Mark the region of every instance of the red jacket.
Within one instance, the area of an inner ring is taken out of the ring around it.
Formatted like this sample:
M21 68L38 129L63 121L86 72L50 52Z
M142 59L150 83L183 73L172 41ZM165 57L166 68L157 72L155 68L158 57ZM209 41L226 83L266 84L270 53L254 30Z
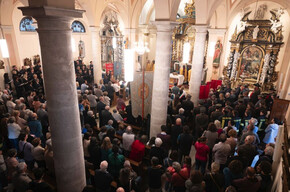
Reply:
M189 178L187 168L185 168L181 169L177 174L177 172L173 173L171 181L173 187L184 187L185 185L185 181Z
M129 158L133 160L138 162L142 161L145 151L145 145L141 142L139 141L141 140L136 140L132 143L131 148L131 150Z
M196 155L195 158L201 161L207 161L207 156L210 150L208 146L206 144L197 142L195 144L196 151Z

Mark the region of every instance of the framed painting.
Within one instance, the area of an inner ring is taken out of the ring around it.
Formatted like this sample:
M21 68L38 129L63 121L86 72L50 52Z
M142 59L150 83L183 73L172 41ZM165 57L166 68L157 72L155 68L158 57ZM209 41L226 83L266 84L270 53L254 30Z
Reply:
M264 51L261 47L255 46L249 46L245 48L244 48L241 53L240 63L238 73L238 77L244 80L244 81L253 82L258 82L263 64L264 52Z

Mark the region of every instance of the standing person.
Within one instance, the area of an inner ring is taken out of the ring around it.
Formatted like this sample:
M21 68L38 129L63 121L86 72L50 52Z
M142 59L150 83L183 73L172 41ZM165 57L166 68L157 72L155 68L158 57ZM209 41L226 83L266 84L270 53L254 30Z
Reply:
M20 134L21 128L16 122L15 117L10 117L8 120L7 128L8 132L8 138L10 142L10 145L14 148L19 149L18 142L18 137Z
M166 125L162 125L161 128L161 133L157 134L157 137L161 139L163 144L162 145L161 147L163 148L166 154L167 157L171 146L171 136L166 133L167 129Z
M218 138L218 134L216 125L213 123L209 123L208 127L208 131L207 129L203 134L203 136L207 138L207 145L209 148L210 149L209 156L208 168L210 169L210 167L212 160L212 150Z
M256 174L255 169L251 167L248 167L246 170L246 176L244 178L235 180L233 182L233 186L236 187L237 190L241 192L257 192L261 185L260 181L257 178L255 174Z
M196 161L195 162L195 170L199 170L200 167L201 169L201 173L203 174L205 173L206 165L208 157L208 155L210 151L209 147L206 145L207 139L206 137L200 137L195 144L196 153L195 156Z
M123 167L125 160L124 156L121 154L119 154L119 149L117 145L114 145L112 149L112 153L110 155L109 153L108 162L109 167L108 169L111 174L112 174L113 178L117 179L119 177L119 173L120 171Z
M164 150L161 148L162 142L163 141L159 138L156 138L155 141L155 146L152 146L149 153L150 157L150 158L155 157L157 157L159 160L159 164L162 164L163 163L163 159L166 157L165 154Z
M53 190L43 179L43 178L45 174L45 170L41 168L37 168L33 170L34 176L35 176L35 180L30 183L29 185L29 189L30 189L34 192L53 192Z
M24 135L23 133L19 135L19 150L24 153L23 159L24 159L27 166L28 166L29 170L32 170L34 166L34 158L32 152L34 147L33 146L31 143L27 142L28 135L25 133Z
M35 138L32 142L32 144L34 147L32 150L32 154L35 161L36 161L39 168L44 168L46 167L44 157L45 150L41 145L41 140L39 138Z
M191 95L188 94L186 97L186 101L185 99L182 103L182 108L184 109L184 113L185 117L189 118L192 114L193 108L194 108L194 104L191 100Z
M31 121L28 122L28 125L30 129L30 133L43 140L43 135L42 128L41 124L39 120L37 120L37 114L35 113L34 112L31 116Z
M113 82L109 81L106 87L106 91L108 92L108 96L110 99L110 106L114 100L114 96L115 90L113 86L112 87L112 83Z
M182 133L182 125L181 120L182 119L178 118L177 117L175 125L172 127L171 134L171 142L172 150L176 150L178 149L177 140L178 136Z
M220 170L223 170L227 161L228 156L230 155L231 149L230 145L225 143L227 138L228 137L224 134L221 134L220 137L220 141L219 143L214 145L213 150L212 150L214 158L214 162L219 163L220 165Z
M129 158L133 160L138 162L142 161L143 158L145 153L145 145L147 141L147 137L146 135L142 135L140 139L137 139L132 143L131 148L130 156Z
M105 137L103 140L101 147L101 160L106 160L107 162L110 153L112 152L112 144L109 137Z
M176 82L175 81L174 85L171 90L174 95L179 95L180 91L179 87L178 87Z
M197 115L195 119L195 137L196 139L200 137L206 128L207 128L209 121L208 115L204 114L206 113L206 109L205 107L201 107L200 110L200 114Z
M151 167L148 168L148 179L149 191L152 192L160 192L162 191L161 186L162 188L162 182L161 180L163 172L162 166L159 163L159 159L156 157L152 157L151 160Z
M128 126L126 129L125 133L123 133L122 138L123 143L124 153L125 156L129 156L131 150L131 146L135 139L135 135L133 134L131 126Z
M189 156L190 151L193 143L193 136L191 135L190 130L188 126L184 126L183 129L183 133L182 133L178 136L177 141L179 148L178 153L179 151L179 162L181 162L182 158L185 156Z
M175 192L184 192L185 190L185 183L188 178L188 172L186 168L181 169L181 165L177 162L173 162L172 167L173 167L175 171L172 175L171 183L172 183L173 188Z
M25 162L22 162L18 164L16 170L16 174L14 175L12 180L13 182L15 192L26 192L29 188L29 184L32 180L29 177L27 173L27 166Z
M97 98L98 100L97 96L93 95L92 90L89 90L89 94L87 96L88 100L90 104L90 108L94 113L94 115L97 111Z
M206 188L206 192L218 192L223 191L223 187L225 182L224 175L218 171L221 169L219 164L214 162L214 163L211 164L211 172L206 174L204 178Z
M263 143L267 144L270 143L275 143L275 138L277 137L279 129L278 120L278 118L277 120L276 118L271 120L271 124L269 124L265 130L265 137L263 139Z
M100 164L100 169L96 169L94 178L95 184L97 191L104 192L109 192L110 190L111 182L113 181L113 177L111 175L107 170L108 166L108 162L106 161L102 161Z

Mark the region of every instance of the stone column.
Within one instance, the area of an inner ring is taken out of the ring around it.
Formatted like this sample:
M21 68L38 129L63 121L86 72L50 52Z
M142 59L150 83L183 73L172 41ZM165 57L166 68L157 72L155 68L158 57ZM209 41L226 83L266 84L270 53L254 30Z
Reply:
M81 131L79 114L74 70L73 57L71 47L71 41L72 33L70 28L73 17L82 17L83 10L71 10L45 6L43 7L24 7L20 8L25 16L32 16L37 20L38 26L37 33L38 31L41 50L42 60L43 72L49 119L51 130L53 151L54 155L54 162L57 186L57 191L81 192L86 184L84 160Z
M152 99L151 116L150 133L150 137L156 136L160 131L161 125L166 124L168 99L169 80L170 70L171 51L171 47L172 29L175 25L169 21L156 21L155 24L157 28L156 49L156 54L154 74L153 82Z
M194 51L192 61L192 65L191 76L189 84L189 94L192 96L192 100L196 106L199 98L200 85L201 85L204 60L205 46L205 44L207 32L208 27L204 25L197 25L196 27L195 25L196 32L195 36Z
M101 54L101 48L100 31L100 27L98 26L90 26L92 41L92 49L94 72L94 83L100 84L99 83L102 78L102 71Z

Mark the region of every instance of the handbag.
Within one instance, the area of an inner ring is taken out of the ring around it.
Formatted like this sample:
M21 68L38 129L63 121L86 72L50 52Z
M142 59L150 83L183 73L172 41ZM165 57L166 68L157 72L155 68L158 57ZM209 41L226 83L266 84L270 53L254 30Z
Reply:
M20 159L24 159L24 151L26 144L27 143L25 143L22 149L22 151L19 151L17 155L18 158Z

